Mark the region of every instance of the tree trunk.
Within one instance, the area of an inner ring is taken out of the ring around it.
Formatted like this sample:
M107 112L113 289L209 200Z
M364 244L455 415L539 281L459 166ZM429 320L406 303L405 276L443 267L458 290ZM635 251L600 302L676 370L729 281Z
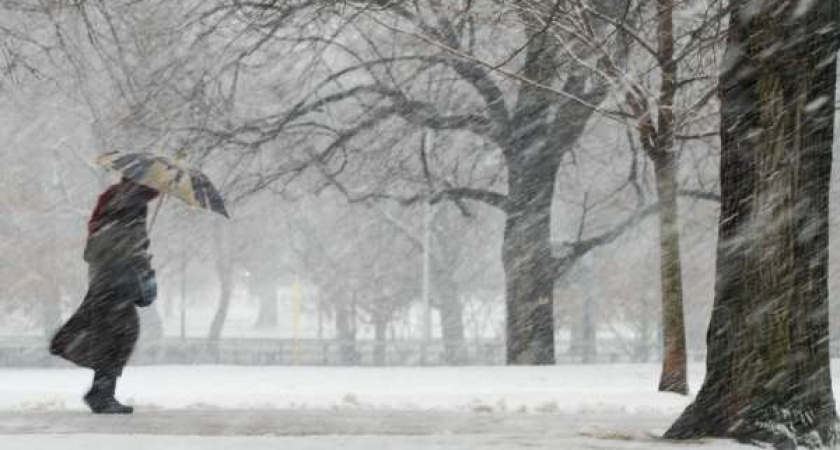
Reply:
M549 365L555 362L553 289L557 271L550 247L550 217L557 172L562 156L560 151L565 143L551 142L556 137L550 123L552 102L543 92L533 86L523 85L519 90L510 125L510 144L504 151L508 176L507 215L502 247L502 260L506 277L506 361L512 365ZM550 34L543 32L538 12L523 10L519 15L527 25L529 38L522 75L529 79L550 84L556 77L558 44Z
M582 134L595 109L571 100L558 102L536 86L524 84L519 87L510 120L495 125L505 129L503 147L508 179L508 190L505 211L507 215L502 251L502 258L506 276L507 335L506 360L509 365L546 365L555 363L553 284L558 274L558 261L552 257L550 246L550 224L551 208L558 169L565 154L571 150ZM521 76L538 83L550 86L558 81L558 68L565 65L559 56L563 44L551 33L545 33L544 14L553 9L553 3L545 2L520 10L520 17L526 25L528 39ZM607 90L590 81L588 70L578 67L567 72L562 90L592 105L598 105L606 98ZM613 1L608 4L614 8L626 2ZM613 15L605 5L599 5L607 15Z
M593 319L593 301L591 296L585 294L578 304L573 310L573 318L570 324L570 337L569 354L574 362L588 364L595 362L597 353L597 339L596 326Z
M233 288L233 265L231 257L229 237L226 230L216 229L216 241L218 246L216 266L220 284L220 295L217 310L212 321L208 336L209 340L216 340L220 339L227 316L232 296Z
M644 99L638 98L631 100L631 106L640 121L639 130L642 143L655 168L655 179L660 206L659 225L660 280L662 311L663 358L659 390L684 394L688 394L687 367L683 302L677 193L678 189L678 162L674 147L675 118L674 109L678 80L678 67L675 59L674 0L657 0L657 22L658 58L661 80L655 128Z
M389 321L385 314L374 314L373 320L374 324L374 341L373 364L377 366L382 366L386 365L386 349L387 329Z
M355 315L352 310L352 305L342 304L337 304L335 313L336 327L336 339L338 343L339 357L339 361L341 365L357 365L359 362L359 354L356 348L356 338Z
M836 75L837 26L840 10L837 0L815 2L774 0L758 4L742 1L734 2L727 49L727 71L722 74L722 138L721 185L722 205L719 232L715 305L708 333L707 377L696 399L665 435L669 438L731 437L744 441L770 442L779 448L831 446L837 444L836 414L829 366L827 277L828 257L828 207Z
M454 281L444 278L448 275L442 273L436 278L439 280L438 287L440 305L439 310L441 322L441 329L444 346L444 360L447 365L458 365L466 363L466 353L464 329L463 306L461 302L457 286Z
M654 159L657 192L661 208L659 215L660 279L662 310L663 338L663 359L659 390L687 395L688 391L686 347L683 302L677 193L678 189L676 156L671 150Z
M597 328L594 316L594 302L591 295L586 295L583 300L582 311L582 354L581 362L585 364L591 364L596 362L597 348Z
M532 168L526 172L528 176L518 175L515 170L510 170L509 195L511 202L507 217L503 243L502 257L506 276L507 333L506 358L508 365L550 365L555 363L554 319L553 291L557 270L550 248L550 213L557 167L546 160L541 166Z
M187 275L188 261L185 250L182 253L182 260L180 278L180 303L179 320L180 336L182 340L186 339L187 329L186 331L187 323L187 318L186 316L188 300L188 292Z
M220 296L217 310L212 321L208 337L211 341L220 339L227 316L232 296L233 285L232 278L232 274L230 270L220 270L219 276L220 286Z

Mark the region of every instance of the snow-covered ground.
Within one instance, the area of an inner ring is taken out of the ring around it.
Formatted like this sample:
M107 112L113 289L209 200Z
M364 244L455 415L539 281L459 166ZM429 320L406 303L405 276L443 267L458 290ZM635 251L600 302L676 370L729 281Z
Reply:
M118 396L145 409L193 409L202 407L236 409L378 409L532 413L561 412L566 413L609 412L677 414L687 405L688 399L682 396L656 393L658 370L655 364L645 365L565 365L546 367L402 367L382 368L340 367L166 366L128 367L119 385ZM80 395L90 382L90 371L73 369L2 369L0 373L0 410L84 410ZM700 374L693 372L692 381L700 382Z
M689 402L690 398L656 392L657 370L656 364L532 367L377 368L176 366L162 367L128 367L119 387L118 397L138 407L134 417L96 417L86 412L80 398L89 382L90 372L82 370L0 369L0 448L7 450L118 448L122 450L149 449L344 449L615 449L680 448L725 449L742 447L727 441L669 443L657 438ZM690 373L695 390L702 377L698 367Z
M721 441L707 441L677 444L638 440L633 441L622 438L557 438L538 435L531 436L490 434L491 435L433 436L320 436L298 437L219 437L213 438L193 436L139 436L95 435L53 436L0 436L0 442L4 449L47 450L90 450L95 449L148 450L274 450L283 449L306 450L505 450L521 449L538 450L542 449L563 450L675 450L679 449L692 450L748 450L752 448Z

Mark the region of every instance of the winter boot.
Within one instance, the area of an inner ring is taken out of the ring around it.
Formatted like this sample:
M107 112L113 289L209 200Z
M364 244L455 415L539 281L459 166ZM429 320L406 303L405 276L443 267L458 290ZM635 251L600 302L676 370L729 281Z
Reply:
M117 376L110 374L97 372L90 390L84 397L85 402L94 414L133 414L133 407L123 405L115 399L115 395Z

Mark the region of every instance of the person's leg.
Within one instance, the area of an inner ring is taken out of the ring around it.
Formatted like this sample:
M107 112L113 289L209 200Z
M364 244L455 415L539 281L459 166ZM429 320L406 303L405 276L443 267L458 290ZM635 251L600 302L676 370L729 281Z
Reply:
M125 301L129 294L122 292L123 287L117 286L115 291L111 292L103 305L96 309L97 315L93 327L97 334L92 338L93 346L91 350L96 368L93 385L89 394L85 396L85 400L95 414L131 414L134 409L118 402L115 397L117 381L129 359L139 334L139 321L135 307L131 301Z
M121 374L121 370L97 370L94 375L94 379L90 391L85 395L84 400L94 413L99 414L130 414L134 412L132 407L123 405L116 400L115 395L117 380Z

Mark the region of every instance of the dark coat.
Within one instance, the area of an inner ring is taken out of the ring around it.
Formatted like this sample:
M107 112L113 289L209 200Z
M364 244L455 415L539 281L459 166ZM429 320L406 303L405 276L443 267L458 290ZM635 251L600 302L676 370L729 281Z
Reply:
M149 239L146 231L147 201L128 190L124 192L111 193L110 197L101 201L91 221L96 223L91 229L83 257L89 264L89 289L80 307L52 339L50 352L83 367L119 374L132 353L139 334L139 320L135 306L146 306L155 300L156 293L155 276L148 253Z

